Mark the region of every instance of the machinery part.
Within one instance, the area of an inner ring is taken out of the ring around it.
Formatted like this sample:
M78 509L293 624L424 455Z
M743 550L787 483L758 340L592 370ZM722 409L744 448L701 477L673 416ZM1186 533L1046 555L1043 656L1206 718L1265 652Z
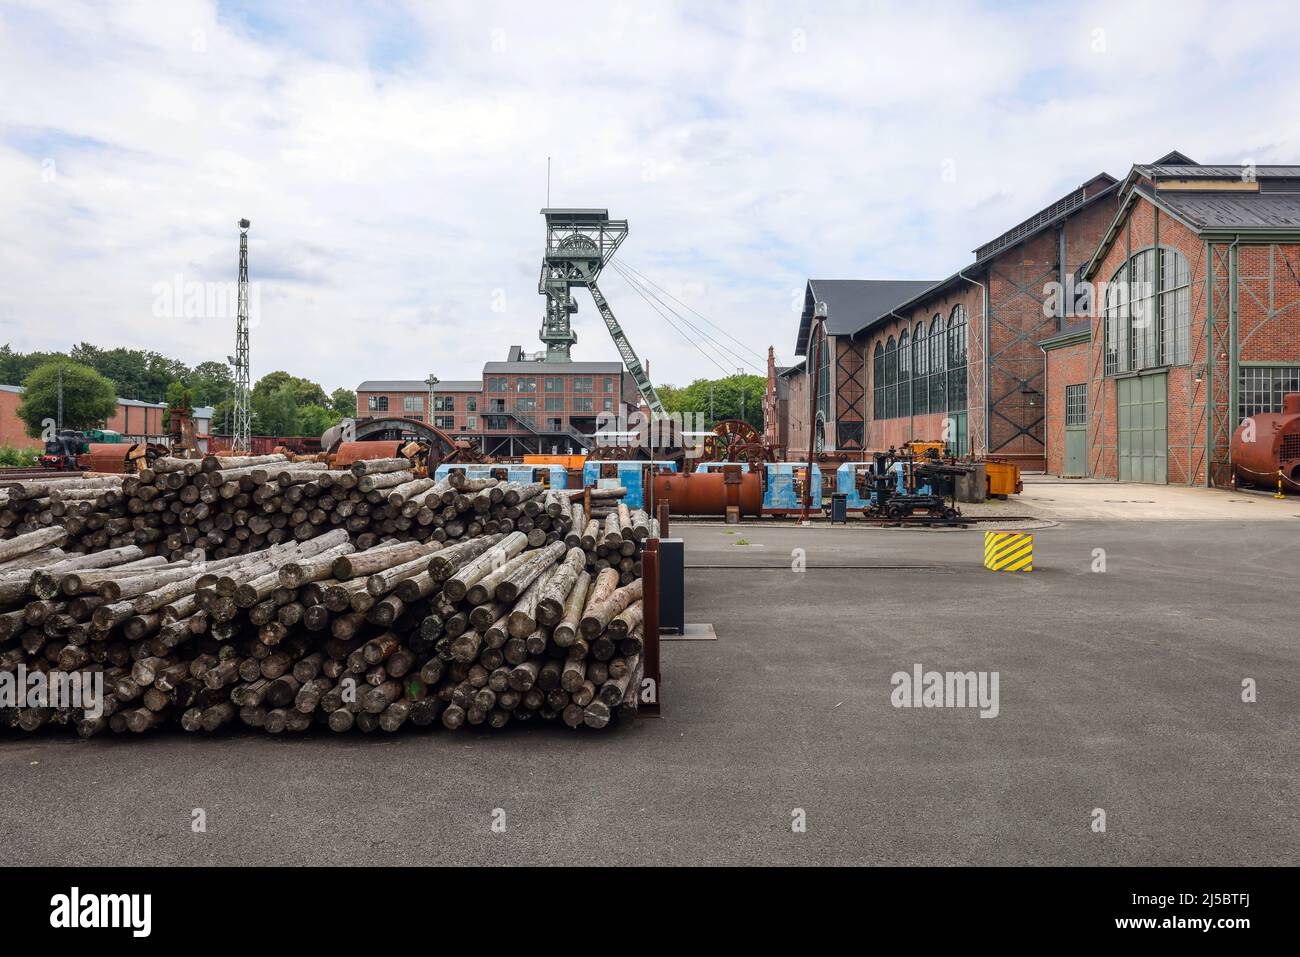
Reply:
M652 416L665 415L665 409L638 357L614 316L605 298L593 279L588 285L593 298L619 351L624 364L632 376L635 383Z
M548 209L541 210L546 220L547 238L538 288L538 293L546 296L546 311L539 337L546 347L546 362L569 362L572 345L578 341L569 318L578 310L570 290L577 285L588 288L626 367L652 415L663 415L665 410L644 368L596 283L600 273L627 235L627 220L610 220L606 209Z
M710 515L725 516L729 505L738 508L741 516L758 516L762 513L763 495L763 479L761 473L754 471L743 472L738 465L735 469L701 472L679 473L660 473L654 476L654 500L659 503L668 502L670 515Z
M75 430L62 430L46 441L43 453L37 460L43 469L59 471L79 469L78 456L86 451L87 445L84 434Z
M1284 395L1281 413L1258 413L1244 421L1234 431L1231 441L1230 452L1237 483L1276 491L1280 479L1284 488L1300 492L1300 392Z
M481 461L482 457L473 442L455 439L443 431L421 421L394 416L363 419L354 422L352 442L342 442L342 429L328 430L322 438L330 441L325 451L336 453L345 445L358 444L366 445L379 441L400 443L414 439L428 446L428 457L433 466L447 462Z
M764 445L761 433L749 423L740 419L726 419L716 422L711 435L704 437L702 453L698 461L713 462L747 462L752 465L775 460L775 452Z
M118 474L131 471L128 454L133 445L122 443L90 443L86 451L78 459L80 465L88 471Z

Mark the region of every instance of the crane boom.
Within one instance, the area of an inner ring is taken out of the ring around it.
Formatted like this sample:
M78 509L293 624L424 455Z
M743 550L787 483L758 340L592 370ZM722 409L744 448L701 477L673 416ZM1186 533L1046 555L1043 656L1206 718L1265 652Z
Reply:
M622 359L624 365L632 377L652 416L660 416L665 414L665 409L639 358L626 336L596 282L592 280L587 283L588 287Z

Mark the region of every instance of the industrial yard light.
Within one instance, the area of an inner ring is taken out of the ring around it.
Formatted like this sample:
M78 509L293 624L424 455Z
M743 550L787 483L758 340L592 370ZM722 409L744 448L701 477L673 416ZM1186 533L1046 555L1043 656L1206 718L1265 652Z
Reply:
M428 377L424 380L428 390L427 407L426 413L428 417L427 420L431 426L433 422L433 408L434 388L440 381L434 374L430 373Z

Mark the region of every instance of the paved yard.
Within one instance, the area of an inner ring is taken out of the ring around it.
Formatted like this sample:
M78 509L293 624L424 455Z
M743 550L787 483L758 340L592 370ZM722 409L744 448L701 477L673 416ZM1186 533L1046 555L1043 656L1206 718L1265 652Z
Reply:
M1067 523L1037 531L1034 573L1002 576L982 570L980 532L836 528L680 526L688 543L688 620L715 623L718 641L665 643L664 716L597 734L527 726L500 734L446 733L276 739L256 735L6 739L0 742L0 864L543 863L852 863L1295 864L1300 843L1300 667L1297 663L1295 521ZM999 715L986 720L970 709L897 709L890 704L892 673L923 669L999 672ZM207 834L190 832L192 808L207 811ZM1258 682L1258 702L1240 701L1244 678ZM493 808L505 810L506 833L490 831ZM1105 834L1089 829L1096 807L1106 811ZM795 808L806 812L807 833L790 830ZM1097 548L1105 549L1106 573L1091 572ZM807 571L790 570L800 548Z

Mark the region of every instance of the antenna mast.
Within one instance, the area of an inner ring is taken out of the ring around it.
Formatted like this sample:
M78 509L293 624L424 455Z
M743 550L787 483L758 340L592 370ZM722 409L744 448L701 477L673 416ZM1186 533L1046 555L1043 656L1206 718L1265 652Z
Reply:
M240 237L236 350L234 359L235 383L235 418L232 439L233 451L248 452L251 448L251 403L249 361L249 317L247 232L251 224L248 219L240 219Z

